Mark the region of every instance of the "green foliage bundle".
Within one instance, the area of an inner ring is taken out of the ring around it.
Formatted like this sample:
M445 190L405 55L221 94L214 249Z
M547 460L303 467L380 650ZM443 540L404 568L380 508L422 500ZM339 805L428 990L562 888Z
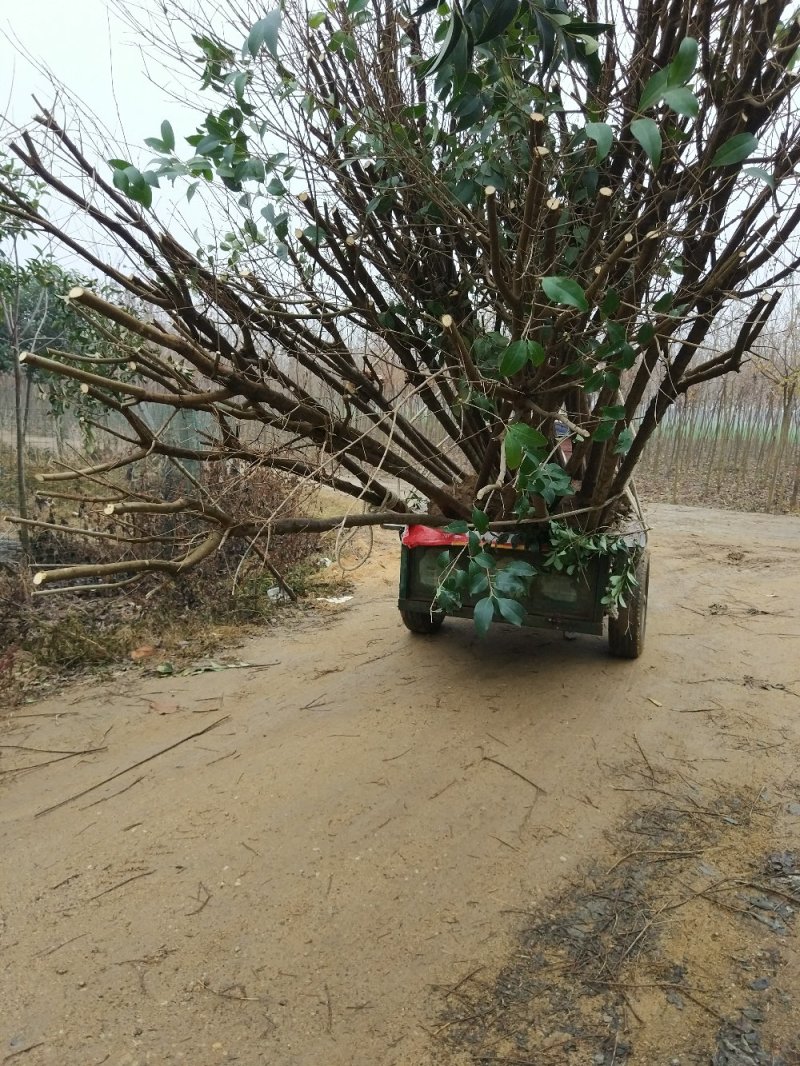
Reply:
M30 176L81 209L138 264L130 276L92 249L85 255L133 300L133 311L81 288L73 301L168 352L138 368L145 386L92 380L90 395L127 418L137 449L170 455L170 445L148 433L134 407L144 401L211 412L218 434L194 458L270 465L330 484L374 507L373 521L405 515L409 493L430 501L426 520L531 524L601 536L615 529L637 461L670 405L694 386L739 369L757 341L798 262L800 127L795 66L800 22L783 0L671 1L453 0L406 10L375 0L329 0L319 9L290 3L269 12L238 4L229 24L172 4L140 28L151 47L183 62L183 42L199 63L205 117L184 139L167 118L149 144L152 162L111 159L107 178L99 174L54 115L40 115L41 148L28 133L12 147ZM226 223L213 240L188 246L156 220L163 182L187 181L187 199L218 189L225 198ZM63 232L0 182L0 194L15 217L58 238ZM238 426L263 426L269 444L243 443ZM277 533L297 529L291 518L266 515L262 529ZM63 192L58 167L70 166L83 184ZM229 519L227 536L252 533Z

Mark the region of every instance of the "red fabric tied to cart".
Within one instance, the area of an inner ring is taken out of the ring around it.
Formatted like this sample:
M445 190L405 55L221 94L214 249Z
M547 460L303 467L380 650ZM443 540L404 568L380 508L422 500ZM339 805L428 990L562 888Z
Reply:
M438 528L429 527L422 525L412 525L406 527L401 539L402 544L408 548L425 547L446 547L454 545L463 545L467 543L467 537L462 534L452 534Z
M410 525L405 528L401 538L401 543L408 548L429 547L439 547L464 546L468 541L466 534L452 534L443 529L419 525ZM498 543L496 534L487 533L480 537L482 544L493 549L524 551L526 547L522 544Z

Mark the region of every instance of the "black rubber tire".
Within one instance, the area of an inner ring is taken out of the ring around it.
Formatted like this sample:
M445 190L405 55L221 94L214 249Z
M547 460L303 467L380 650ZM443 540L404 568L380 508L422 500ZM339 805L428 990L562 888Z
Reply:
M644 550L637 564L635 574L638 585L630 596L626 607L619 610L617 618L608 618L608 641L610 654L615 657L629 659L637 659L644 650L649 580L649 552Z
M444 613L440 611L416 611L401 609L400 612L403 623L410 632L421 635L430 635L436 633L441 627L445 617Z

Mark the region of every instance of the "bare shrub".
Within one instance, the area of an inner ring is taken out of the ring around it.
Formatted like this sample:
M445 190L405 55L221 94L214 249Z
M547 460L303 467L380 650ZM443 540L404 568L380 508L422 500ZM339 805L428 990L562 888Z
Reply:
M30 595L30 574L21 567L0 568L0 653L8 676L16 653L40 666L63 671L111 663L127 657L138 645L151 644L177 657L202 655L216 648L223 634L234 639L239 626L270 621L286 595L275 595L281 579L302 595L314 570L314 554L319 547L317 534L303 534L254 548L244 540L231 540L197 567L178 575L152 574L134 585L121 581L114 587L97 587L90 578L76 581L70 590L54 595ZM144 559L172 559L204 531L200 518L191 515L131 514L122 519L104 513L101 501L90 507L62 499L38 497L38 511L45 526L32 528L32 550L37 566L68 566L78 560L102 564ZM241 474L220 466L203 471L195 486L215 500L224 499L227 509L245 517L257 510L275 508L291 493L296 493L298 508L308 507L311 490L276 472L256 468ZM157 495L165 477L162 464L154 464L126 490ZM85 536L75 539L82 525ZM0 691L4 683L0 666Z

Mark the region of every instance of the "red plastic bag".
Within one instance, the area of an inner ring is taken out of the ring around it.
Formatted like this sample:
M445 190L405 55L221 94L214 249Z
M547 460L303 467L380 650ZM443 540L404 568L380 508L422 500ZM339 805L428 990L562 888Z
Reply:
M464 545L468 542L466 535L449 533L441 529L417 524L406 527L401 539L402 544L408 548L423 547L446 547L454 545Z

